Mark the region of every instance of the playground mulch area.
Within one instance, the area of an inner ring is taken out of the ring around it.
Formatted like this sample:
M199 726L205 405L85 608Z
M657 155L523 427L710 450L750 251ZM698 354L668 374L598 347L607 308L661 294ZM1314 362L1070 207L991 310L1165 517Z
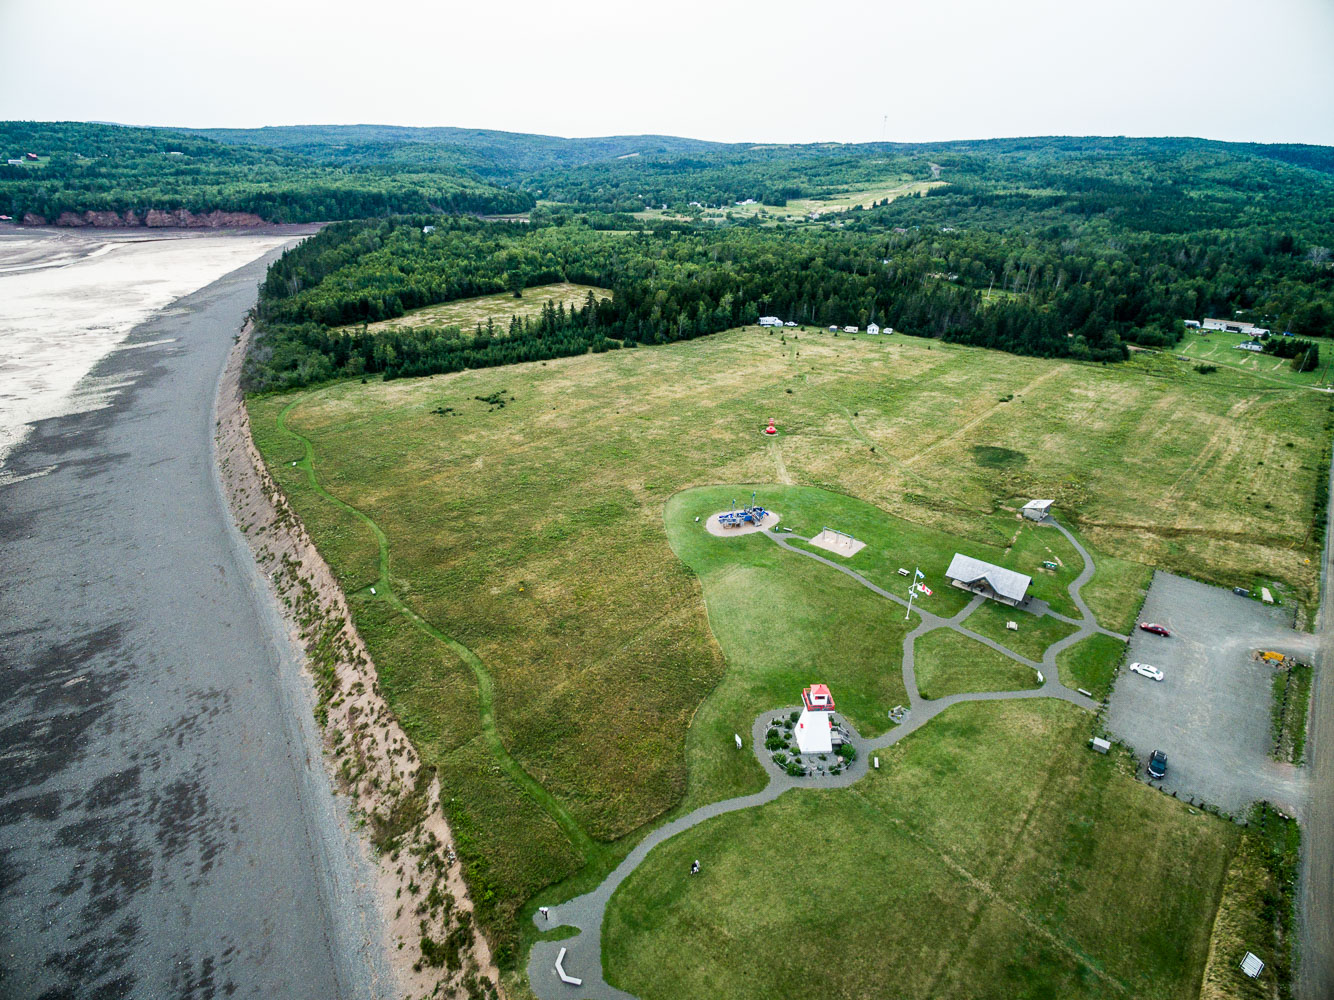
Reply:
M706 530L711 534L720 537L734 537L770 529L779 523L780 515L773 511L767 511L762 519L749 523L742 523L735 526L726 527L720 522L720 518L727 512L720 512L709 517L705 523Z

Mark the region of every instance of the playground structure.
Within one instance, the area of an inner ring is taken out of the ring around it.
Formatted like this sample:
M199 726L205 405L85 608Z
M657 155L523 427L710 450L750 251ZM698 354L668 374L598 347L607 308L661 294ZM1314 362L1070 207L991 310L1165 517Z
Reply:
M759 505L753 492L750 506L737 508L735 499L730 510L717 513L708 518L705 528L712 534L720 536L745 534L769 529L778 523L779 515Z
M811 539L811 544L844 557L851 557L864 548L866 543L845 532L839 531L825 526L820 533Z
M717 517L719 525L724 528L734 529L747 525L754 525L761 526L770 513L762 507L754 505L748 507L718 514Z

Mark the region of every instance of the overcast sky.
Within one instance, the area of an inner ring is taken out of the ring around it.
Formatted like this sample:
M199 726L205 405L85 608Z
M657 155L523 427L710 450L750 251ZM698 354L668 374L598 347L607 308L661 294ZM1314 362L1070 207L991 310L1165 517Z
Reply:
M911 141L1043 134L1190 135L1221 139L1334 144L1334 0L912 0L791 2L544 0L357 0L0 0L0 118L106 120L145 125L234 126L361 122L479 127L575 136L655 132L729 141Z

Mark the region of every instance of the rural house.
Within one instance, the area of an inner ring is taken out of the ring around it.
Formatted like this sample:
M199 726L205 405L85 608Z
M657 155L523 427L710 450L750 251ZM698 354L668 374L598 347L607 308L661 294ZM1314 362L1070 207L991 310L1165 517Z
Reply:
M1264 352L1264 345L1254 341L1246 341L1236 344L1234 349L1256 352Z
M1254 337L1260 337L1269 336L1270 330L1258 327L1251 323L1243 321L1212 318L1205 318L1202 323L1202 329L1242 334Z
M868 323L866 330L867 335L880 335L881 329L876 323Z
M1030 577L956 552L945 575L954 586L1010 606L1019 606L1027 601L1027 590L1031 582Z

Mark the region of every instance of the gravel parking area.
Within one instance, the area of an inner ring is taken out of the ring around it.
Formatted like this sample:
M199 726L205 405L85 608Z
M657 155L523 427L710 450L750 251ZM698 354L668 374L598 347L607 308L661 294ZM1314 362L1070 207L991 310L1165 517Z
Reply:
M1272 669L1252 659L1254 649L1273 649L1310 659L1315 638L1291 629L1291 612L1172 574L1156 572L1139 621L1161 623L1173 633L1165 638L1134 629L1126 662L1115 685L1107 714L1107 729L1133 748L1142 765L1155 748L1168 755L1168 774L1160 784L1167 790L1240 814L1253 801L1264 798L1298 811L1304 783L1300 771L1270 759L1270 710ZM1128 671L1128 664L1139 661L1162 669L1166 678L1160 683Z

